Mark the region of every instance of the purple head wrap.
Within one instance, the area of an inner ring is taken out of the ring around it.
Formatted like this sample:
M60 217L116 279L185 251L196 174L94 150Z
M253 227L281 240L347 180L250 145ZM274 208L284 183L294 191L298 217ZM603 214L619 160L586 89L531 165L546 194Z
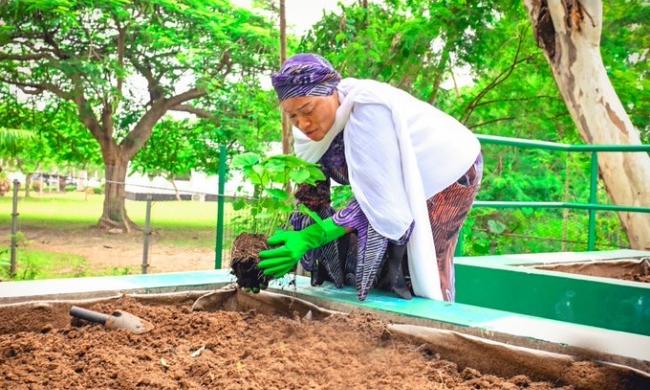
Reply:
M293 56L285 61L279 72L272 75L272 84L275 89L280 101L299 96L328 96L332 94L341 79L340 75L327 60L317 54L302 53Z

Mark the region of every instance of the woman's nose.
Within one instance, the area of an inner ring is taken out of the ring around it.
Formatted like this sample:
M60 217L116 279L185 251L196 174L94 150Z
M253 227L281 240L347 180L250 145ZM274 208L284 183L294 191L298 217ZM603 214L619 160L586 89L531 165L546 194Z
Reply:
M297 127L302 130L304 131L304 130L308 129L312 122L305 118L301 118L297 120Z

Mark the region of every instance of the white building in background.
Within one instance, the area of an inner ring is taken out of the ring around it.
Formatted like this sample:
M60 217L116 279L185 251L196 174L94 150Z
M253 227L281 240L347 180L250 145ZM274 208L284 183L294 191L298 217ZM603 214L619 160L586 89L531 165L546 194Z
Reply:
M125 192L133 194L157 194L176 195L175 185L180 194L192 195L192 199L203 200L206 195L218 195L218 175L208 175L202 172L192 172L189 180L175 180L173 184L169 181L159 176L150 179L148 176L137 173L127 176L126 181ZM74 175L65 175L67 184L75 184L78 191L87 188L99 188L104 182L101 171L93 175L79 169ZM225 185L224 194L228 196L242 195L246 196L253 195L252 186L242 182L242 175L238 172L231 172ZM44 184L58 191L58 174L47 172L48 178ZM8 172L8 179L12 182L17 179L23 189L25 183L26 176L20 172ZM32 183L39 182L40 178L33 178Z
M175 180L173 184L169 181L159 176L151 179L147 176L136 173L127 177L125 191L129 193L138 194L166 194L175 195L174 184L181 194L188 194L193 196L193 199L203 199L205 195L218 195L218 183L219 177L216 175L208 175L202 172L197 172L193 171L190 176L190 180ZM242 182L242 178L240 172L231 172L225 185L224 194L229 196L238 195L252 195L252 187Z
M173 184L168 180L160 176L150 178L146 175L135 173L126 177L125 188L127 199L143 199L143 194L176 195L175 185L181 195L189 195L196 200L204 200L206 195L217 196L219 175L209 175L203 172L193 171L189 180L175 180ZM66 184L75 184L78 190L89 188L100 188L104 182L104 174L102 170L91 173L83 170L74 169L68 173L68 171L51 172L39 172L34 175L32 183L40 181L39 175L43 174L46 178L44 183L46 187L58 190L59 175L65 177ZM241 172L230 169L224 191L225 196L253 196L253 186L245 182ZM19 180L21 187L25 185L25 175L20 172L7 172L10 181ZM282 146L280 142L274 142L269 145L268 156L281 154Z

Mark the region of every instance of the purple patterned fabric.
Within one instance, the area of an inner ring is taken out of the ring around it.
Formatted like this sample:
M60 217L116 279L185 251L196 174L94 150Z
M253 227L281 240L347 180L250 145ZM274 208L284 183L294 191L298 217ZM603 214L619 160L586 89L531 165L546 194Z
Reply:
M325 175L340 184L349 185L348 173L348 169L345 157L344 134L344 130L335 137L327 151L324 154L319 161L319 163Z
M293 56L285 61L280 70L271 76L273 86L280 101L294 97L305 96L328 96L332 94L341 79L340 75L327 60L317 54L302 53Z

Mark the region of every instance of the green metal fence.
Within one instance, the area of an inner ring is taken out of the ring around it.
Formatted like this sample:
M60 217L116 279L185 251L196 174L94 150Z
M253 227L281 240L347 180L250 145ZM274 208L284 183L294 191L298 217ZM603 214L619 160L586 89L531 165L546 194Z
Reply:
M597 199L598 169L598 152L650 152L650 145L574 145L507 137L487 135L477 135L482 144L492 144L515 147L525 149L549 150L550 151L591 153L589 201L585 203L573 202L534 202L512 201L474 201L474 207L505 209L511 208L518 209L524 208L541 209L565 209L586 210L589 214L587 250L595 250L596 236L596 211L633 212L650 213L650 207L640 207L625 205L614 205L598 204ZM226 197L224 190L227 166L226 162L227 150L223 145L220 150L219 182L215 254L215 269L221 268L223 263L224 239L224 208ZM461 232L456 250L456 256L462 255L462 244L465 233Z
M598 168L598 152L650 152L650 145L574 145L507 137L487 135L477 135L482 144L493 144L505 146L511 146L524 149L531 149L568 152L591 152L589 199L587 203L567 202L532 202L510 201L475 201L473 207L483 207L500 209L511 208L530 208L534 209L553 208L587 210L589 214L587 251L595 250L596 234L596 211L634 212L650 213L650 207L640 207L624 205L608 205L598 204L597 200ZM465 232L461 232L456 250L456 256L462 255L462 243Z

